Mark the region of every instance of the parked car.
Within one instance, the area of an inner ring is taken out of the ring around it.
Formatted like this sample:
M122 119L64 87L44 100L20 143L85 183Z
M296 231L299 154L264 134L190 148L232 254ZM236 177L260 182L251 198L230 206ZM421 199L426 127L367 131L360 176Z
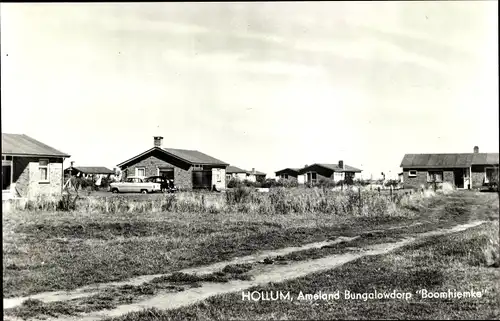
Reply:
M146 177L145 181L150 182L159 183L161 186L161 191L165 193L172 193L177 191L177 187L174 184L173 180L167 178L162 176L151 176L147 178Z
M127 178L124 182L117 182L111 183L109 189L112 193L129 192L139 192L144 194L149 193L157 192L161 191L161 184L153 182L147 182L142 179L144 178L132 176Z

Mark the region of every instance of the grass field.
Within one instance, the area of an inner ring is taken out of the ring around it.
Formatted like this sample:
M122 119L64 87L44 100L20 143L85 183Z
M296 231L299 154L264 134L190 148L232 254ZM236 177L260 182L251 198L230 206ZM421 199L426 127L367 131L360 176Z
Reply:
M497 281L500 277L498 266L492 268L491 264L498 255L498 221L493 221L461 233L444 236L435 237L418 244L409 246L390 254L364 258L354 261L334 270L309 275L305 277L283 283L254 288L247 291L289 293L293 300L263 301L242 300L242 293L237 293L213 297L200 303L183 308L166 311L152 309L111 319L115 321L156 320L272 320L282 319L286 320L374 319L498 319L500 315L500 285ZM352 299L352 293L375 293L374 291L390 293L394 291L413 294L407 299ZM481 292L481 298L430 298L416 292L423 289L430 293L443 292ZM300 294L336 293L340 293L339 299L313 300L300 300ZM349 297L344 291L350 291Z
M361 201L353 194L311 190L306 194L302 191L281 191L260 195L249 194L237 202L219 194L196 194L184 193L176 196L177 205L166 208L157 205L172 196L155 199L135 200L136 207L119 207L105 212L106 203L97 196L83 200L75 211L63 212L33 210L29 211L14 211L3 214L4 298L52 290L71 289L94 283L123 280L133 276L173 272L188 267L204 265L265 250L275 249L320 241L337 236L361 235L368 230L381 229L397 226L403 227L402 231L366 237L359 241L366 243L381 242L410 231L409 226L417 222L423 223L418 229L423 231L478 219L498 220L498 194L483 194L468 192L457 192L450 195L405 195L391 202L386 195L364 194ZM294 253L285 259L303 260L342 251L342 246L321 251L313 250ZM128 301L132 297L154 292L162 283L123 289ZM79 310L106 307L107 299L94 298L82 302L87 306ZM34 301L32 309L41 309ZM218 210L213 210L214 204L219 204Z

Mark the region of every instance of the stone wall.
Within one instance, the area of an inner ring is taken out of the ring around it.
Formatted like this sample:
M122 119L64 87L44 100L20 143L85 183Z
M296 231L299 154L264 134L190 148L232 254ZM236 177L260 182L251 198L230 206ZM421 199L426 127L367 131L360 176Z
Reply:
M12 187L15 191L16 196L32 199L41 196L47 196L60 197L62 193L63 181L63 158L49 158L48 171L48 181L44 182L40 181L39 162L40 158L30 157L13 157L13 185Z

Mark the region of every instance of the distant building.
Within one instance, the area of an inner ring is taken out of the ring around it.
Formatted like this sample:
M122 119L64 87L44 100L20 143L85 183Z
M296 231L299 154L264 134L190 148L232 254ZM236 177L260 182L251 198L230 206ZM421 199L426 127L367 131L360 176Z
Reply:
M228 181L232 179L237 179L242 181L246 179L247 175L247 171L238 167L229 165L226 169L226 182L230 182Z
M41 195L50 196L61 196L64 183L63 170L63 160L71 156L32 138L23 134L12 134L2 133L2 200L13 198L34 198Z
M264 181L266 177L266 173L261 172L257 171L253 167L251 171L248 171L231 165L226 168L226 180L228 183L230 179L237 179L241 181L248 180L246 181L255 182L260 182Z
M275 172L276 178L279 180L287 179L288 180L296 180L299 184L303 184L305 181L305 176L299 174L301 168L286 168Z
M479 148L476 146L473 153L433 154L408 154L404 155L401 165L403 172L403 183L405 188L419 188L423 186L427 187L435 184L440 185L445 182L450 183L460 189L476 189L492 182L498 182L499 153L479 153Z
M299 175L305 175L305 183L309 183L314 184L318 182L321 178L334 180L334 182L345 181L353 181L360 178L362 170L345 164L341 159L337 164L331 164L317 163L303 168L299 171Z
M115 176L115 172L105 167L99 166L88 166L84 167L80 166L76 167L72 165L64 170L64 175L76 176L86 178L98 179L99 178L110 178Z
M266 173L260 172L261 171L256 171L253 167L251 171L247 171L246 174L247 175L246 179L252 182L262 182L264 181L266 177Z

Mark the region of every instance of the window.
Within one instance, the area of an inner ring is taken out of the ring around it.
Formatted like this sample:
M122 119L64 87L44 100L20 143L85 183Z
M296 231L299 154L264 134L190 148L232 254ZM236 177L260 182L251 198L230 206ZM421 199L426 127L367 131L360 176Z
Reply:
M443 171L429 171L427 177L427 181L430 182L434 182L439 183L443 182Z
M193 165L193 170L203 170L203 165L200 165L197 164Z
M145 168L136 168L136 174L135 176L141 177L145 177Z
M485 168L485 183L498 183L498 168L494 167L489 167Z
M307 182L315 184L317 181L317 173L315 172L310 172L306 174L307 180Z
M288 174L282 174L281 177L283 179L288 179L289 178Z
M47 159L40 159L39 162L39 174L40 172L39 181L42 182L48 182L49 180L49 160Z
M408 176L411 177L416 177L417 175L417 171L415 170L410 170Z
M219 171L218 171L216 175L217 182L221 182L221 175Z

